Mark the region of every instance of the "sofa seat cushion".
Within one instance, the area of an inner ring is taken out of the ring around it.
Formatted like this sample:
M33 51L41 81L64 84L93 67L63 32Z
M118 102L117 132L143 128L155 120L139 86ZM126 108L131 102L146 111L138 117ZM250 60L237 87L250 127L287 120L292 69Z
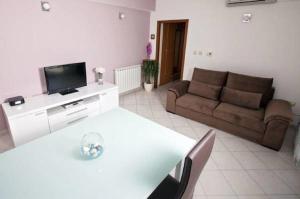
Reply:
M176 105L184 108L192 110L198 112L208 115L212 116L213 114L213 110L218 106L219 102L214 100L207 99L202 97L190 94L187 94L181 97L176 100Z
M265 124L263 120L264 118L264 109L255 110L241 107L235 105L224 103L222 103L214 110L213 115L216 118L221 119L230 123L236 125L243 127L262 133L264 133L265 129Z

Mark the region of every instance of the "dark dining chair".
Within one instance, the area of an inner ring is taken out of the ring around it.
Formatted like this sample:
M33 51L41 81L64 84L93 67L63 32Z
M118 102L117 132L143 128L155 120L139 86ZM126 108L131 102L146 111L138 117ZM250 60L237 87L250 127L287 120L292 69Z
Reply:
M176 179L169 175L162 182L148 198L149 199L192 199L196 183L203 169L211 154L215 139L215 134L211 129L193 148L188 154L185 159L184 163L183 172L179 183Z

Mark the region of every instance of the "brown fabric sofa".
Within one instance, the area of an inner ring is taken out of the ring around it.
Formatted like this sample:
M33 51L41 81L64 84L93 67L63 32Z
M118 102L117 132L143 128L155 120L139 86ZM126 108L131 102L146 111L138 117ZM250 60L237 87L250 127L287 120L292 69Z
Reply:
M191 81L182 81L176 84L168 90L167 97L167 103L166 107L167 111L192 119L248 139L261 144L267 147L277 150L281 148L287 129L293 117L290 103L283 100L273 100L273 95L275 90L272 86L273 82L273 78L267 78L255 77L228 72L213 71L195 68Z

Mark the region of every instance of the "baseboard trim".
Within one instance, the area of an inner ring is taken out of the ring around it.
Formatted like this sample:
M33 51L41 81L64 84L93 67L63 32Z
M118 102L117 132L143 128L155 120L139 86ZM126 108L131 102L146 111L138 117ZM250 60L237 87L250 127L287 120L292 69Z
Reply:
M2 129L4 130L0 130L0 136L4 135L8 133L8 130L6 129Z
M119 93L119 96L122 96L132 93L143 90L142 87L138 87L140 88L136 88L122 93Z

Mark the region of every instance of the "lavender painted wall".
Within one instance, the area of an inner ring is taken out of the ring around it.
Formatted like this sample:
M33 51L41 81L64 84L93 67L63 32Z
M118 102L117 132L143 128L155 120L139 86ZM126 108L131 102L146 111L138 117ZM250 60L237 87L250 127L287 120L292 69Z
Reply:
M94 81L94 77L93 68L102 66L107 68L106 80L113 81L113 68L140 63L145 56L145 47L148 41L149 29L150 13L144 11L114 6L83 0L54 0L50 1L52 7L51 12L42 12L40 6L40 2L35 0L0 0L0 102L2 103L5 98L17 95L30 96L42 93L42 86L39 71L44 66L85 61L87 64L87 77L89 82ZM2 111L0 107L0 130L5 128ZM119 20L118 15L121 10L126 14L126 20Z

